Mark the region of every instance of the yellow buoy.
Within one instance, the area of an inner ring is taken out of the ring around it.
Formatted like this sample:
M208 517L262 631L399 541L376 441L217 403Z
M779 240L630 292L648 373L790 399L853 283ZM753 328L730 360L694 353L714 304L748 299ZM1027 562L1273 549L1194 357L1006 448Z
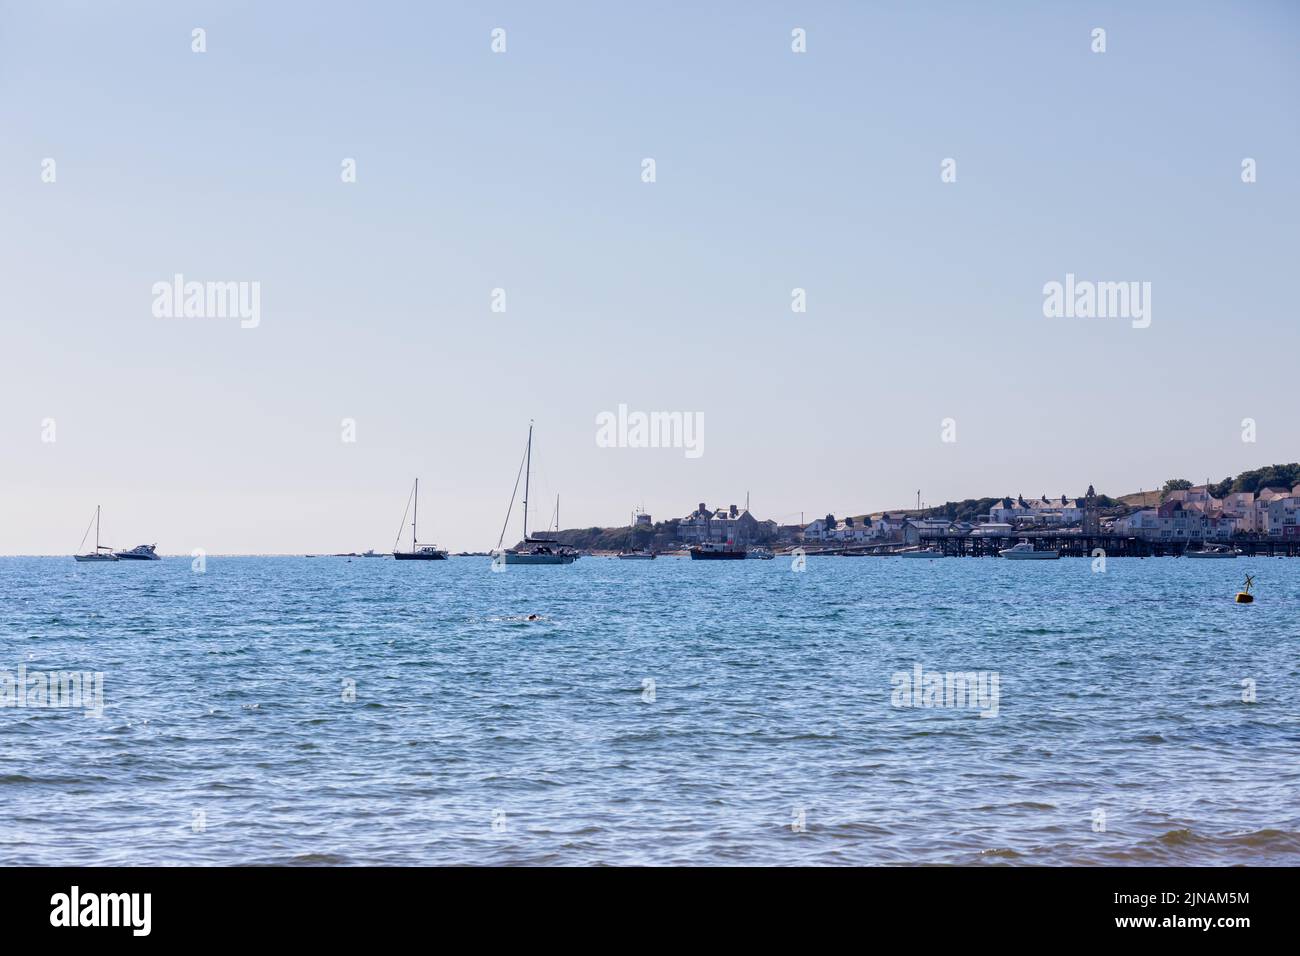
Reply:
M1235 598L1236 603L1243 604L1253 603L1254 598L1250 591L1253 584L1253 577L1247 574L1244 586L1244 591L1238 592Z

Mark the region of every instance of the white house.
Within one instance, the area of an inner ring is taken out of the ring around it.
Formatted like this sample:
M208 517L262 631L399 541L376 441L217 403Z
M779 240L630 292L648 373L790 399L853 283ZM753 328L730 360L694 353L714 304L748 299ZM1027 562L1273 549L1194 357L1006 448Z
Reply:
M1160 526L1159 516L1157 510L1153 509L1143 509L1117 519L1113 522L1112 529L1115 534L1128 535L1143 537L1157 537Z
M900 537L907 522L906 516L901 514L893 516L885 512L875 523L878 530L877 537L892 539Z
M1297 525L1297 513L1300 509L1300 496L1287 495L1272 498L1267 503L1267 534L1271 537L1293 537L1300 533L1300 529Z
M826 533L827 525L825 519L819 518L805 525L802 532L803 541L821 541L826 540Z

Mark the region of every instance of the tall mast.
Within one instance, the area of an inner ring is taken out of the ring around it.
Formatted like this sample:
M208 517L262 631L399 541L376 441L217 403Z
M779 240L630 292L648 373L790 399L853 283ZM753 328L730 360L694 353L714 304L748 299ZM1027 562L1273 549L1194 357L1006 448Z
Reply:
M524 509L523 511L524 539L526 543L528 537L527 532L527 521L529 500L529 487L531 468L531 441L533 430L533 422L530 420L526 457L525 486L525 496L523 501Z
M560 529L559 507L560 497L557 492L556 509L556 532L558 533Z
M414 491L414 510L412 526L412 551L416 551L417 535L418 509L418 476L415 480Z
M96 554L100 549L100 507L102 506L97 505L96 524Z

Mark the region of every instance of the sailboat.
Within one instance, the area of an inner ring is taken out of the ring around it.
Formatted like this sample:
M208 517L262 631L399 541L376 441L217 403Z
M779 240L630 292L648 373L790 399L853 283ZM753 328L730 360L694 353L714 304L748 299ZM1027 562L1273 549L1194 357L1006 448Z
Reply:
M95 528L96 540L95 550L92 552L74 555L76 562L96 562L119 561L118 556L114 554L111 547L99 544L100 528L100 506L97 505L96 513L92 522ZM83 547L90 530L89 525L78 548Z
M411 547L409 551L403 551L399 550L401 531L405 524L406 513L405 511L394 546L393 557L398 560L445 560L448 556L448 552L439 549L432 545L419 545L417 537L418 507L418 476L415 480L411 496L408 499L408 511L414 503L413 519L411 524L412 532Z
M577 551L561 544L555 538L539 536L530 537L528 533L528 515L531 469L531 444L534 425L530 422L525 458L521 465L525 487L523 503L523 542L521 547L501 550L518 489L518 474L515 487L496 551L505 565L561 565L574 563L578 556ZM556 525L558 530L558 500L557 496Z
M619 560L653 560L656 556L654 552L644 548L638 548L635 544L635 529L637 513L634 511L629 529L629 539L627 548L619 552L617 556Z

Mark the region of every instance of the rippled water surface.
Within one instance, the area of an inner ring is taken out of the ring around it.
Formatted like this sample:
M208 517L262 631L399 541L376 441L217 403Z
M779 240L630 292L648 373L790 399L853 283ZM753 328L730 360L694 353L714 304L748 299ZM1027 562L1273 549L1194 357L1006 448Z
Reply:
M581 863L850 864L978 863L1207 864L1300 862L1300 561L1112 560L1100 575L1085 562L809 558L807 573L792 573L789 560L730 562L581 560L571 567L490 569L482 557L432 563L377 560L212 557L199 575L187 559L80 566L68 558L0 558L0 671L103 671L104 717L27 706L0 708L0 864ZM990 670L998 675L998 715L981 718L979 709L892 707L894 673ZM1240 607L1231 600L1246 571L1256 575L1258 604ZM1254 681L1255 703L1243 703L1243 680Z

